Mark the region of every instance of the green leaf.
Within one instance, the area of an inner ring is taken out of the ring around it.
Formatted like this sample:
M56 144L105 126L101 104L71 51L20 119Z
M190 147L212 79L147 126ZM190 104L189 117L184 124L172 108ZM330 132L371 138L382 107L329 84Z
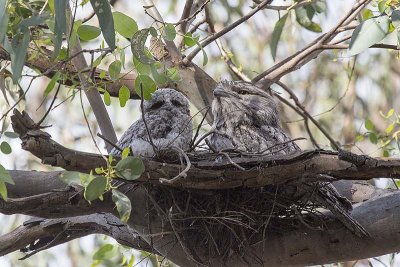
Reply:
M310 25L305 27L307 29L314 32L318 33L322 32L322 29L320 25L314 22L313 23L312 21Z
M157 31L154 27L150 27L149 30L150 34L154 37L157 37L158 36Z
M88 41L92 40L96 38L100 35L101 31L100 29L94 26L88 25L82 25L78 27L77 32L78 35L80 39L84 41Z
M15 183L7 170L0 164L0 181L14 185Z
M53 76L49 83L48 84L44 92L44 96L46 96L54 89L56 82L60 79L61 75L61 73L60 72L56 72Z
M90 0L90 2L98 18L101 30L103 34L103 36L110 49L114 50L116 46L115 45L115 33L113 16L112 16L110 4L108 0Z
M202 47L201 51L202 49L203 59L203 66L205 66L208 62L208 57L204 49Z
M116 168L115 166L116 174L121 178L123 178L127 180L135 180L139 178L143 172L145 167L144 166L143 162L140 158L136 157L129 156L117 163Z
M167 69L167 77L171 80L175 82L181 81L182 79L180 75L178 70L177 69L173 67L174 68L171 68Z
M187 47L191 47L197 44L199 40L199 37L194 37L193 38L192 33L189 32L184 35L184 43Z
M367 119L365 122L365 128L370 131L372 131L374 129L374 125L371 120Z
M395 124L395 122L392 123L387 127L385 131L387 133L385 134L389 134L393 131Z
M5 154L10 154L12 151L11 146L5 141L3 141L0 145L0 151Z
M378 142L378 138L376 134L374 133L369 133L369 139L371 143L376 144Z
M383 156L385 157L389 157L390 155L389 151L385 150L383 152Z
M176 32L175 28L173 24L168 23L165 25L164 32L164 38L169 41L173 41L174 40L176 36Z
M143 29L138 31L132 36L131 43L131 49L134 56L137 60L144 64L149 65L153 64L155 61L154 59L149 57L145 48L145 43L147 39L149 33L149 29Z
M108 106L112 105L111 104L111 97L108 91L106 91L106 93L105 91L103 95L104 101L104 103Z
M3 43L6 36L8 27L9 17L6 7L6 4L7 0L0 0L0 44L2 44Z
M362 135L357 135L355 139L356 142L364 140L364 136Z
M6 131L5 133L4 131L4 135L9 138L18 138L19 136L17 133L13 132Z
M12 74L12 79L15 84L16 84L21 76L22 70L24 66L28 47L30 39L30 33L29 31L25 31L24 33L15 36L12 41L12 47L13 51L11 54L11 67L13 75Z
M122 222L127 223L130 217L131 211L132 208L130 199L127 196L121 192L115 189L113 189L112 192L112 199L115 204L121 220Z
M126 103L130 98L130 92L129 88L124 85L123 84L119 90L119 96L120 106L123 107L127 104Z
M133 58L133 62L136 70L138 74L148 75L152 72L151 71L150 65L144 64L134 57Z
M67 0L57 0L55 1L54 1L55 23L55 33L53 41L54 43L53 58L56 58L59 53L62 43L62 38L64 33L66 33L66 13L65 11L67 7Z
M60 180L65 183L69 185L75 184L78 185L82 185L81 175L82 175L81 173L74 171L65 171L59 175Z
M297 22L302 26L306 27L310 25L311 23L311 21L309 17L309 14L307 13L307 9L303 7L300 7L295 9L296 19Z
M378 5L378 9L380 13L383 13L386 9L387 8L386 1L383 0L379 2Z
M151 70L153 78L154 78L155 82L159 85L165 85L168 81L168 80L167 76L163 73L159 73L155 65L156 64L151 64L153 65L150 65Z
M364 21L374 16L372 11L369 9L366 9L362 10L361 14L363 21Z
M121 71L122 65L121 61L117 60L116 60L110 64L108 69L109 75L112 80L117 80L119 77Z
M106 189L107 183L107 178L103 176L97 176L93 178L85 188L84 196L86 200L91 201L95 200L102 196Z
M127 157L128 156L129 156L130 151L130 147L128 146L129 147L125 147L122 152L121 154L121 158L123 159Z
M377 43L385 38L388 33L390 20L388 16L381 16L377 18L372 18L365 21L356 27L352 35L349 47L349 55L352 56L356 55L362 52L371 46Z
M143 98L146 100L150 100L151 98L151 93L153 93L155 92L157 88L156 84L149 76L145 75L138 75L135 80L135 90L140 97L141 93L141 87L143 90Z
M124 37L130 39L138 30L138 26L135 20L134 20L130 17L120 12L113 12L112 17L113 15L115 30L116 31Z
M117 248L117 246L115 246L112 244L105 244L98 250L96 252L93 256L93 260L98 260L100 261L110 259L116 256L118 251Z
M277 48L278 46L279 41L285 24L288 16L288 12L287 14L280 18L276 24L275 24L271 39L270 48L271 46L271 54L274 61L275 61Z
M4 181L0 180L0 194L1 198L5 201L7 201L7 189L6 185Z

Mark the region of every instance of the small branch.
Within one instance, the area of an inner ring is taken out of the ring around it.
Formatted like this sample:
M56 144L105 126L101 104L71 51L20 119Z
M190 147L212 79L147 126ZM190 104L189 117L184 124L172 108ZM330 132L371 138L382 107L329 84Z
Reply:
M315 126L319 129L330 142L333 147L338 150L339 149L338 142L334 140L326 130L313 118L311 114L309 114L307 110L302 106L297 97L292 91L290 88L280 81L277 81L277 84L289 94L296 104L297 107L300 108L305 116L306 117L312 121Z
M158 153L158 152L157 148L154 143L151 136L150 130L148 127L145 117L144 102L143 91L143 87L142 83L140 83L141 95L141 104L140 102L141 112L143 114L141 114L143 122L145 126L147 134L149 138L149 141L152 147L155 156L156 155L157 157Z
M160 178L159 180L161 184L167 184L171 185L176 184L176 182L182 179L187 177L187 174L191 167L191 162L189 158L185 152L181 149L178 147L173 146L172 149L176 150L179 154L185 158L186 164L187 165L185 169L178 174L178 175L171 179Z
M283 76L291 72L300 68L311 60L318 56L323 50L321 47L326 44L333 39L336 35L340 33L343 28L349 25L352 21L371 0L362 0L355 5L331 30L324 34L320 36L313 41L302 49L290 56L253 78L252 81L254 83L258 81L267 87L279 80Z
M202 49L209 44L235 28L241 24L249 19L259 11L263 9L266 5L273 1L271 0L264 0L263 2L258 5L250 12L246 15L242 17L219 32L207 38L196 48L186 57L182 60L182 64L188 65L193 59L201 50Z
M251 79L246 75L242 72L239 69L234 63L228 55L228 54L223 47L220 39L216 39L216 43L224 60L231 71L236 75L242 80L245 81L250 82ZM212 20L211 14L208 8L205 9L206 19L207 24L208 22L210 32L211 34L215 34L215 30L213 21Z

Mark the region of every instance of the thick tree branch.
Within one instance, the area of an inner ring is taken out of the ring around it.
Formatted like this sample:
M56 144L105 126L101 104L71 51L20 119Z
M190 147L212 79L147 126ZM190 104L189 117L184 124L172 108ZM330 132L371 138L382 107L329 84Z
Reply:
M187 173L187 178L183 179L169 186L198 189L224 189L244 186L255 187L260 187L270 184L277 184L299 180L304 181L308 180L323 179L326 175L338 180L366 180L378 177L400 178L400 160L394 159L377 159L366 156L351 156L355 154L344 154L339 156L333 152L316 150L318 151L305 151L283 156L270 156L246 157L239 154L230 154L231 160L246 170L238 170L228 159L218 164L214 161L216 155L208 153L201 154L197 153L190 154L192 166ZM35 124L25 113L21 114L15 110L12 120L14 131L19 134L22 141L22 147L41 159L43 163L64 168L68 170L87 172L100 166L106 166L106 162L100 155L75 151L64 147L52 140L49 134L34 128ZM180 173L182 166L174 163L166 164L162 162L145 159L145 173L135 182L149 182L160 185L159 178L171 179Z
M48 248L53 247L72 240L78 238L93 234L103 234L113 238L122 245L152 253L157 253L151 246L138 236L136 232L117 218L110 214L100 213L89 215L69 218L53 219L35 219L30 222L29 221L10 232L0 237L0 256L19 250L27 253L31 255Z

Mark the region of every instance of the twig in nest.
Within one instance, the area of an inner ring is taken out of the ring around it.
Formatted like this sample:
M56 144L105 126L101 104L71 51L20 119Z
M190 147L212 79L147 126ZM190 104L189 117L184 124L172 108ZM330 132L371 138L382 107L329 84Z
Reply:
M173 217L172 212L172 206L169 211L169 214L168 218L172 229L174 233L176 238L183 250L185 252L189 259L199 265L204 265L199 258L198 260L197 260L193 258L191 253L189 251L185 244L181 239L173 222L172 217Z
M200 130L207 115L210 109L210 107L207 107L207 109L201 121L196 130L196 132L190 144L190 147L189 152L194 150L197 147L195 146L194 145L195 141L198 136Z
M104 140L104 141L112 146L121 152L123 151L123 149L112 142L103 135L101 133L97 133L97 136Z
M230 163L239 169L243 171L247 170L246 169L242 167L233 161L229 155L225 152L219 152L219 155L223 155L227 158Z
M173 184L178 181L182 178L186 178L187 177L187 173L191 167L191 163L189 158L185 152L181 149L177 147L173 146L172 149L176 150L179 154L185 158L186 164L187 165L185 169L178 174L178 175L171 179L161 178L159 179L160 183L171 184Z
M149 141L153 149L154 154L157 156L158 156L158 152L157 149L154 144L148 127L147 123L145 119L144 105L143 90L143 86L141 82L140 85L140 90L141 104L140 104L142 115L142 119L144 123L149 139Z
M215 129L211 129L210 131L206 133L202 136L199 139L192 147L193 149L197 147L201 141L205 139L205 138L213 133L216 133ZM192 150L191 148L190 152Z

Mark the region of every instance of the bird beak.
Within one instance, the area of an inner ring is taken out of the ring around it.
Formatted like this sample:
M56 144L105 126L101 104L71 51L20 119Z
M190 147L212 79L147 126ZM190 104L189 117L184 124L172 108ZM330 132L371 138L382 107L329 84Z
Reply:
M237 97L237 96L224 90L217 88L216 90L215 88L213 92L214 96L215 97Z

